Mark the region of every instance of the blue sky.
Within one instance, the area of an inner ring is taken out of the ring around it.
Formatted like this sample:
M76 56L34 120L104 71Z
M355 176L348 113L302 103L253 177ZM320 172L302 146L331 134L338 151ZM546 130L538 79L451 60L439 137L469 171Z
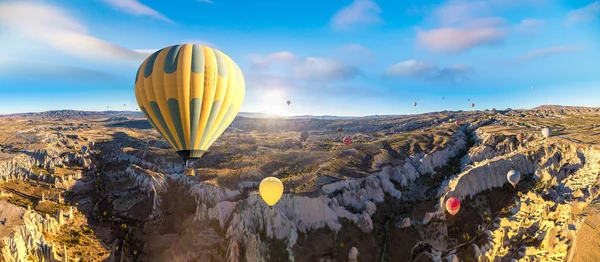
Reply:
M205 44L225 52L241 67L246 81L246 95L242 111L279 113L285 115L314 114L346 115L407 114L446 110L470 110L472 102L476 109L529 108L544 104L600 106L600 1L580 0L520 0L437 1L305 0L301 1L177 0L0 1L0 113L26 112L59 109L103 110L107 108L133 110L137 107L133 91L134 75L142 61L153 51L173 44L188 43Z

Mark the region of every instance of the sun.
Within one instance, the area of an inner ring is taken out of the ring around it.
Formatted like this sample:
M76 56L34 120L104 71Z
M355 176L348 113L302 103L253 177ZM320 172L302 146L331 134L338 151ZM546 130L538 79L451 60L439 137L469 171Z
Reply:
M261 94L260 96L262 105L260 112L262 112L270 115L279 116L286 116L289 114L288 110L288 106L285 102L287 101L285 91L281 89L272 89Z
M282 106L270 105L269 106L265 106L263 109L264 113L275 116L287 116L288 114L287 110Z

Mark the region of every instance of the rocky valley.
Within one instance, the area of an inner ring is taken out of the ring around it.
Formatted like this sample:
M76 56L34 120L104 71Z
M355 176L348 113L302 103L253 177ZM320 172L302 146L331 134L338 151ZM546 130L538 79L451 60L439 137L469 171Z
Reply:
M124 112L89 113L78 111L62 111L0 116L0 213L1 261L594 261L600 258L600 250L594 242L598 240L600 152L600 108L544 106L529 110L448 111L416 115L341 119L301 118L249 118L239 116L201 159L191 162L197 176L185 176L183 162L140 113ZM266 176L278 177L286 189L280 201L271 208L258 196L258 184ZM445 204L450 196L461 200L460 211L454 217L446 211ZM514 187L507 182L507 172L514 169L521 173L521 181ZM545 139L541 132L542 127L552 127L552 136ZM353 143L349 146L342 144L342 136L352 136ZM304 143L299 139L304 130L310 134Z

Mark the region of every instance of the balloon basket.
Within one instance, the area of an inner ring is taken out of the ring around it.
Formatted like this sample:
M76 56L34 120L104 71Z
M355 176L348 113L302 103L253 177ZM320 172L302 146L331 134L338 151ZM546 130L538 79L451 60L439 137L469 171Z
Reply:
M185 175L188 176L194 176L195 174L195 170L192 168L187 168L185 171Z

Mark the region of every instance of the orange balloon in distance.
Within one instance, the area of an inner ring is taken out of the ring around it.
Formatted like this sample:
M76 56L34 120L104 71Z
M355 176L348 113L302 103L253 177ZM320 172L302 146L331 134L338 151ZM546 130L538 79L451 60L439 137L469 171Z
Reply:
M460 201L456 198L452 197L454 198L449 198L446 202L446 208L449 213L453 216L457 214L460 208Z

